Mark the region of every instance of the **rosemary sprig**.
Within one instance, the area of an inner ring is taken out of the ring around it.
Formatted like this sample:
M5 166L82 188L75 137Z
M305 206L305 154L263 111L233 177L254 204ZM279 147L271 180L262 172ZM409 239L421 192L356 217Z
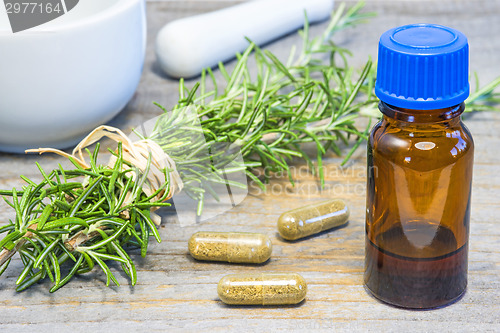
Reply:
M59 167L48 174L37 164L44 180L37 184L25 177L21 177L27 182L22 191L0 191L6 202L16 211L16 219L0 228L0 233L7 233L0 243L0 275L6 270L16 250L20 255L24 268L16 282L17 286L16 290L21 291L48 276L53 284L49 292L54 292L65 284L76 274L81 274L91 271L96 264L104 271L107 280L106 285L113 283L120 285L105 261L112 260L120 263L123 270L131 279L131 284L135 285L137 278L136 268L128 252L129 248L140 247L142 256L146 255L150 234L155 236L159 243L160 238L155 224L150 215L150 208L170 205L162 202L165 198L154 200L142 191L140 182L145 181L136 169L124 168L125 161L121 158L122 148L119 143L117 153L111 152L118 157L113 168L96 164L100 145L97 144L93 154L89 153L91 169L84 169L75 163L76 169L68 170ZM169 188L168 178L165 174L166 180L160 191ZM125 201L127 195L131 196ZM12 198L7 200L5 196Z
M316 145L318 164L329 150L339 155L342 151L340 144L348 142L351 136L364 139L367 135L365 129L358 129L355 123L359 110L364 107L374 105L376 101L371 92L375 78L372 62L369 58L359 75L349 66L347 58L350 52L332 42L331 38L336 32L364 21L374 14L360 12L365 3L361 2L347 10L344 3L334 12L330 23L322 35L311 39L307 22L301 32L303 43L301 52L296 57L294 47L287 61L282 62L268 50L263 50L251 42L244 53L236 55L238 59L230 75L222 63L218 65L225 80L225 85L216 81L211 69L202 72L201 81L188 90L182 78L179 85L180 97L170 114L160 105L166 115L159 118L154 131L148 137L154 140L175 160L186 190L190 196L202 203L205 190L210 186L210 182L223 182L219 167L234 160L234 151L239 149L245 161L232 166L234 170L243 170L248 177L264 188L264 184L274 172L288 171L291 159L295 157L305 160L315 173L311 160L301 147L305 142ZM186 110L194 110L199 118L206 141L190 140L189 135L197 130L194 126L172 126L173 120L185 117ZM251 171L257 167L264 167L264 179L257 178ZM212 159L220 161L219 165L206 163L206 150L210 151ZM250 72L248 63L252 57L256 63L257 73ZM320 166L318 172L322 185L325 179ZM172 147L172 137L183 144ZM207 91L208 81L213 81L214 89ZM220 149L222 142L233 148Z
M470 94L469 98L465 102L467 106L466 112L485 111L499 111L498 106L500 103L500 92L494 90L500 85L500 77L497 78L489 83L483 87L480 87L479 80L477 73L474 73L475 83L475 91Z

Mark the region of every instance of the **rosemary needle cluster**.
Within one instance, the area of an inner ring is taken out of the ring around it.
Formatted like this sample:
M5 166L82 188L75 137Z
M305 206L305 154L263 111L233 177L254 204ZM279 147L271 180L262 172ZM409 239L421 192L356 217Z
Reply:
M0 227L0 233L7 233L0 243L0 275L6 270L14 253L19 252L24 267L17 280L17 291L21 291L48 276L53 285L49 291L54 292L65 284L76 274L81 274L91 271L96 264L104 271L107 279L106 286L112 281L119 285L105 261L112 260L120 263L123 270L130 278L133 286L136 282L137 277L135 265L127 251L130 246L140 247L142 256L146 255L150 234L154 235L159 243L160 238L155 224L150 214L150 208L169 205L161 202L167 198L161 198L157 201L151 201L159 193L168 194L168 175L165 174L167 181L153 196L147 196L142 190L149 168L150 158L145 173L139 174L133 166L122 168L127 162L123 160L121 143L115 154L117 158L113 168L96 164L99 149L99 143L90 157L91 169L84 169L75 162L76 169L67 170L60 167L48 174L37 164L44 179L38 184L23 176L26 184L21 191L0 191L6 202L16 211L16 219L8 224ZM9 196L12 200L7 200L4 196Z

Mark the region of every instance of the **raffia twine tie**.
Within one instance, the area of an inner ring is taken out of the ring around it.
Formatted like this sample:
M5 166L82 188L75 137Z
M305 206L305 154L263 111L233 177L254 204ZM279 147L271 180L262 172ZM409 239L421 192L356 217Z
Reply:
M170 199L175 193L179 193L183 188L183 183L172 158L155 142L149 139L144 139L136 141L132 141L128 136L119 129L111 126L102 125L95 129L88 135L76 146L71 155L58 149L48 148L29 149L24 152L29 153L54 153L69 158L71 158L83 168L91 168L85 159L85 148L93 144L106 137L116 142L122 142L122 148L123 160L128 162L135 167L143 174L146 170L149 156L151 155L151 163L149 172L146 176L148 181L143 185L143 190L146 195L151 196L166 182L164 170L168 171L170 182L166 199ZM112 168L116 161L116 157L112 155L108 163L108 167ZM129 204L131 199L128 193L123 205ZM165 194L161 192L154 197L158 200ZM124 164L122 171L132 169ZM134 181L137 174L132 173Z

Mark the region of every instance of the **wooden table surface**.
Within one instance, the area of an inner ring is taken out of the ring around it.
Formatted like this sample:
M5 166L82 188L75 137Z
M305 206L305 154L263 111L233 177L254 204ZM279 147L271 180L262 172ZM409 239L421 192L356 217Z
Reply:
M326 191L320 192L316 178L303 173L296 173L296 188L289 187L285 177L276 177L268 187L268 193L253 192L239 206L222 215L200 224L182 227L173 211L164 211L160 232L163 242L159 244L153 242L146 260L134 255L138 268L138 284L132 288L123 274L117 273L121 287L104 287L105 278L101 271L79 276L54 294L48 294L49 282L45 281L20 294L15 292L14 285L21 268L21 261L16 258L0 280L0 332L122 331L164 331L168 329L236 331L306 330L369 331L399 332L405 330L409 331L500 332L500 226L498 222L500 211L499 145L500 113L480 113L468 117L465 122L475 137L476 147L471 223L468 290L461 300L445 308L429 311L409 311L382 304L367 294L362 283L364 251L365 175L365 149L359 149L345 170L338 167L339 159L331 155L325 162L327 169ZM368 1L367 10L376 10L380 15L363 26L343 32L336 37L336 41L354 51L353 64L360 67L369 55L375 56L378 38L382 32L393 26L422 21L439 23L460 29L469 37L471 48L471 70L477 71L484 83L500 75L500 0L472 1L444 0L440 1ZM238 1L184 1L148 1L148 45L143 77L136 94L125 110L109 123L126 130L161 113L151 102L156 101L170 107L176 102L177 82L162 75L155 64L154 39L160 27L171 20L228 6ZM217 298L216 287L221 277L228 273L285 271L301 273L307 281L309 290L306 301L297 306L277 307L233 307L222 304ZM268 263L258 266L197 262L187 254L187 240L198 230L263 232L270 236L274 245L272 258ZM353 213L346 227L293 243L283 241L276 233L276 221L281 212L300 205L331 197L341 197L347 201ZM34 162L38 161L48 170L64 159L52 156L28 156L0 154L0 188L21 187L20 173L39 179ZM289 36L267 47L284 58L291 45L300 41L296 36ZM13 217L13 212L3 202L0 207L0 218L4 221ZM320 24L311 30L318 34L326 25Z

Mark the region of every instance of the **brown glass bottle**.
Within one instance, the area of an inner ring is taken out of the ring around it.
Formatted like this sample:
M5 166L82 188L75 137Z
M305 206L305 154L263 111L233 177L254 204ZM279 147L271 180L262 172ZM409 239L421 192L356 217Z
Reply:
M445 305L460 297L467 287L467 262L471 187L474 145L470 133L461 121L460 116L464 110L464 103L449 108L430 110L417 110L400 108L381 102L379 106L384 118L372 129L368 145L368 167L366 235L365 284L374 296L390 304L410 308L430 308Z

